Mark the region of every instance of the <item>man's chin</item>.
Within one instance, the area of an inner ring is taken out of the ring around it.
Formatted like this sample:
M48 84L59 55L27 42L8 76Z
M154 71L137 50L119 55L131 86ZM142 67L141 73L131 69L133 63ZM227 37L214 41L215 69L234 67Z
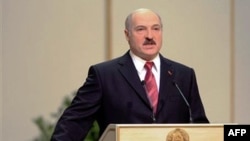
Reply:
M155 52L145 52L143 56L145 57L143 57L145 60L149 60L147 61L154 59L157 55L157 53Z

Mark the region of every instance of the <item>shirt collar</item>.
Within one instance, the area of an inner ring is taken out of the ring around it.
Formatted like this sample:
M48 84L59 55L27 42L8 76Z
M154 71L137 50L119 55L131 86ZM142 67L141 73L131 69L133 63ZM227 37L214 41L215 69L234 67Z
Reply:
M144 70L144 66L146 62L146 61L141 58L137 56L131 51L129 52L131 57L133 61L138 72L140 72ZM154 62L154 66L153 66L157 73L160 69L160 59L159 54L152 60L150 61Z

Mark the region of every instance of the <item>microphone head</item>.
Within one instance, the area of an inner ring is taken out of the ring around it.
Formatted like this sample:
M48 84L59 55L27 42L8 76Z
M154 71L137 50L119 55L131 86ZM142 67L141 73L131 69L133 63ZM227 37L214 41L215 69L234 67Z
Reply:
M173 85L177 85L177 83L175 79L172 79L172 83Z
M143 85L147 84L146 83L145 80L142 80L141 83Z

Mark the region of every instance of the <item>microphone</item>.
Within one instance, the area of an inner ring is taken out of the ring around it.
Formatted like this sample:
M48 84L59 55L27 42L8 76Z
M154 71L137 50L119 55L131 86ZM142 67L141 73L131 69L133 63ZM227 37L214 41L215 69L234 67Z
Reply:
M186 98L179 87L177 83L173 80L173 83L177 89L178 89L179 93L182 97L185 102L186 106L187 105L189 112L189 122L192 123L193 123L192 112L190 105Z
M174 79L172 79L172 81L174 85L177 89L179 93L183 99L188 108L189 112L189 122L192 123L193 123L192 112L190 105L186 98L182 92L180 88ZM169 70L168 73L171 77L173 75L172 71Z
M145 80L142 80L141 83L144 88L146 84Z

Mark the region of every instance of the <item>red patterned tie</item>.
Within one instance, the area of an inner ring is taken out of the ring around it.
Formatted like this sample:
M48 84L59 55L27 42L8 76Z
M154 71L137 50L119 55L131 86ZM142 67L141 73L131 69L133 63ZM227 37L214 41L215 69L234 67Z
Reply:
M146 62L145 66L144 66L146 70L145 80L145 84L147 91L148 97L151 103L152 109L153 107L153 112L155 113L157 108L158 98L158 91L156 81L154 75L151 70L152 70L152 68L154 64L153 62Z

